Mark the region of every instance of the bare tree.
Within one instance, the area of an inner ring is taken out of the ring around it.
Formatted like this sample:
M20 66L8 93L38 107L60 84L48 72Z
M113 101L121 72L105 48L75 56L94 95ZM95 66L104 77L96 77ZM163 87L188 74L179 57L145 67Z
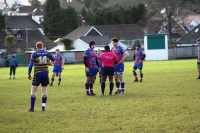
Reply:
M154 10L155 16L154 14L155 18L155 19L160 20L162 21L161 30L165 28L165 31L166 29L168 34L169 40L169 44L172 44L172 32L173 34L172 30L175 18L180 14L182 10L182 5L180 4L182 4L181 0L154 0L152 4L151 2L152 9Z

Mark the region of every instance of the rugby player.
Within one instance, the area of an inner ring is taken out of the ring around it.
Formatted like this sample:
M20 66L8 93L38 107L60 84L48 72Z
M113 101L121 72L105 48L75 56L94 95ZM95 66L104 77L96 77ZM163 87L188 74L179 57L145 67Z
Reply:
M142 82L143 76L142 67L143 69L143 60L144 60L146 56L142 50L140 49L140 45L136 45L136 50L134 52L133 59L134 63L133 70L133 74L135 78L134 82L138 82L138 79L137 75L136 70L139 69L140 75L140 81L139 82Z
M47 85L49 84L48 67L49 62L50 64L50 60L53 61L54 61L54 59L51 54L52 53L46 52L48 51L43 50L43 46L44 47L42 42L38 42L37 41L36 46L37 51L32 54L31 57L28 69L28 79L30 80L32 79L31 74L32 68L34 65L34 74L32 82L31 93L30 104L30 108L26 111L29 112L34 112L34 108L36 97L36 92L38 88L38 87L41 83L42 89L42 111L45 111L46 104L47 98Z
M124 65L124 61L129 55L128 51L121 46L120 45L117 38L112 38L112 42L114 46L111 50L111 52L115 54L117 57L117 62L119 63L115 64L115 71L114 75L116 83L116 89L115 91L119 89L120 89L120 84L121 86L121 94L124 94L125 90L124 88L125 86L124 77L123 79Z
M98 72L99 70L100 72L100 67L98 62L97 55L96 51L94 50L95 46L95 42L93 41L92 40L89 44L89 48L88 49L84 51L83 57L85 66L86 78L85 86L86 90L86 95L88 96L92 96L96 95L93 91L93 85L96 75Z
M197 67L199 75L197 79L200 79L200 39L199 37L196 41L198 45L198 54Z
M61 73L64 68L64 59L62 55L61 56L60 51L61 50L57 49L55 50L56 54L57 55L53 56L55 60L56 61L54 61L50 63L54 66L53 70L52 79L51 77L51 82L50 86L52 86L54 81L54 77L55 77L57 73L58 75L58 87L60 85L61 79Z

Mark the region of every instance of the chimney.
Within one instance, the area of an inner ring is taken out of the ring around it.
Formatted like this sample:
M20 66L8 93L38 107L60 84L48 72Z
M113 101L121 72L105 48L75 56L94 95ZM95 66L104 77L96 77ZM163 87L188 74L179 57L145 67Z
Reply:
M8 5L6 1L7 0L4 0L5 7L9 6Z
M84 20L82 20L82 26L87 26L87 22Z

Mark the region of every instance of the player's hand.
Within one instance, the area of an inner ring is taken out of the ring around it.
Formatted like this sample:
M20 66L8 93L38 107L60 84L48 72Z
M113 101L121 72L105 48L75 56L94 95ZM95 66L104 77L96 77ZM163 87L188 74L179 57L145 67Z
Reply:
M139 63L142 63L142 60L140 60Z
M89 68L87 66L85 70L87 71L85 72L89 72Z
M121 59L118 63L118 64L122 64L123 62Z
M32 79L31 75L29 75L28 78L30 81Z
M62 70L64 69L63 67Z

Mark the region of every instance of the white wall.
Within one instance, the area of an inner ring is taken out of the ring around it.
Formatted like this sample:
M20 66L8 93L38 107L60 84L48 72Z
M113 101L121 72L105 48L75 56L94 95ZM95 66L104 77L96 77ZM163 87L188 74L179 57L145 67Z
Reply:
M146 59L146 61L157 60L168 60L168 46L167 39L168 41L167 36L166 34L165 36L165 49L148 50L147 47L147 35L145 35L144 38L144 51L146 55L145 61Z
M74 41L74 48L77 49L87 49L89 46L90 45L86 43L80 39L76 39L78 40Z
M32 19L39 24L41 23L40 20L40 18L43 16L41 15L39 16L32 16Z

